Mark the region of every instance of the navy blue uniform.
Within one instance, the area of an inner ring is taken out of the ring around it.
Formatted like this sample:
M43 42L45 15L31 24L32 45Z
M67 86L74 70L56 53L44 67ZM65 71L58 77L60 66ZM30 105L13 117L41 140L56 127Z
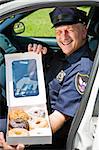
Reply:
M47 62L47 71L45 75L45 79L47 87L48 101L50 101L51 111L52 112L55 110L57 110L62 113L69 116L73 117L75 113L78 108L82 95L84 92L84 90L86 84L88 80L87 80L91 70L92 66L92 61L93 63L90 53L90 51L87 43L83 47L76 51L71 55L67 57L64 56L62 52L62 54L56 54L53 56L51 56L51 62L50 66ZM65 127L65 132L63 127L61 131L60 129L53 137L54 144L57 140L59 143L60 139L58 140L58 138L62 137L64 132L66 138L69 128L68 127L69 127L71 123L71 119L70 122L67 121L64 127ZM0 127L2 131L6 131L5 130L6 125L4 128L3 124L6 124L6 120L1 120L0 123L1 121ZM81 83L80 87L82 86L81 90L79 87L79 83L80 81ZM81 80L79 81L78 77L82 77L80 78ZM46 59L46 56L44 56L45 58L43 59ZM83 79L84 76L84 81L82 81ZM84 85L84 88L83 87L82 85ZM49 61L48 58L47 61Z
M56 58L56 60L52 61L52 67L50 67L49 72L50 73L51 71L49 86L49 97L52 111L57 110L63 114L66 115L73 117L76 111L77 110L81 100L81 98L84 92L84 90L86 86L92 66L93 63L88 45L89 44L85 44L85 45L75 52L69 56L64 58ZM55 73L56 72L58 73Z

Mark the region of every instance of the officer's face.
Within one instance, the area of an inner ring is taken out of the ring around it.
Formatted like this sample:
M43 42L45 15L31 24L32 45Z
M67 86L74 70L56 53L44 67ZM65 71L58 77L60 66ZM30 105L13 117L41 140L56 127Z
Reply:
M59 45L63 52L64 53L67 55L70 55L71 54L82 46L86 41L87 30L85 25L80 23L76 23L78 24L69 25L65 25L61 26L55 28L56 33L56 37L58 45Z

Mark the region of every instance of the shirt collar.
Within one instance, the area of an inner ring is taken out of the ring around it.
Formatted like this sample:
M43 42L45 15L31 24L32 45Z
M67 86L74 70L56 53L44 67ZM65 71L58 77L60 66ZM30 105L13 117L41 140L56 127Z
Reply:
M86 44L73 53L71 55L67 56L65 56L66 60L71 64L78 61L85 52L86 51L89 49L87 42Z

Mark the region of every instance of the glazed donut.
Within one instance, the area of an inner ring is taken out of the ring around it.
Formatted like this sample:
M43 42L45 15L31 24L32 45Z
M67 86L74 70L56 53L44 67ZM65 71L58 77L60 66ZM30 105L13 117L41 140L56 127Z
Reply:
M24 120L28 120L29 118L28 114L23 110L18 108L10 110L9 114L9 118L10 120L20 118Z
M18 128L14 128L8 131L8 133L9 136L28 136L29 134L29 133L26 129Z
M16 118L18 119L13 119L9 120L9 128L23 128L29 130L29 125L28 121L24 120L20 118Z
M37 117L39 118L35 119L35 127L43 128L47 128L48 126L48 122L45 118L41 117Z

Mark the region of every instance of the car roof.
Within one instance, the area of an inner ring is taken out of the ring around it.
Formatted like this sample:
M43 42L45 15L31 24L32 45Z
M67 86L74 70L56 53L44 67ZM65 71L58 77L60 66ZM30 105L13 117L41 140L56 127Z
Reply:
M13 0L0 0L0 4L2 4L6 3L10 1L15 1Z
M59 5L64 6L65 2L66 4L66 6L76 6L87 5L87 6L89 5L98 4L99 0L98 1L94 0L93 1L85 0L87 1L77 0L42 0L44 1L40 0L15 0L11 1L7 1L7 3L1 4L0 7L0 19L1 17L6 18L6 14L8 18L11 15L15 14L29 11L41 8L55 7Z

